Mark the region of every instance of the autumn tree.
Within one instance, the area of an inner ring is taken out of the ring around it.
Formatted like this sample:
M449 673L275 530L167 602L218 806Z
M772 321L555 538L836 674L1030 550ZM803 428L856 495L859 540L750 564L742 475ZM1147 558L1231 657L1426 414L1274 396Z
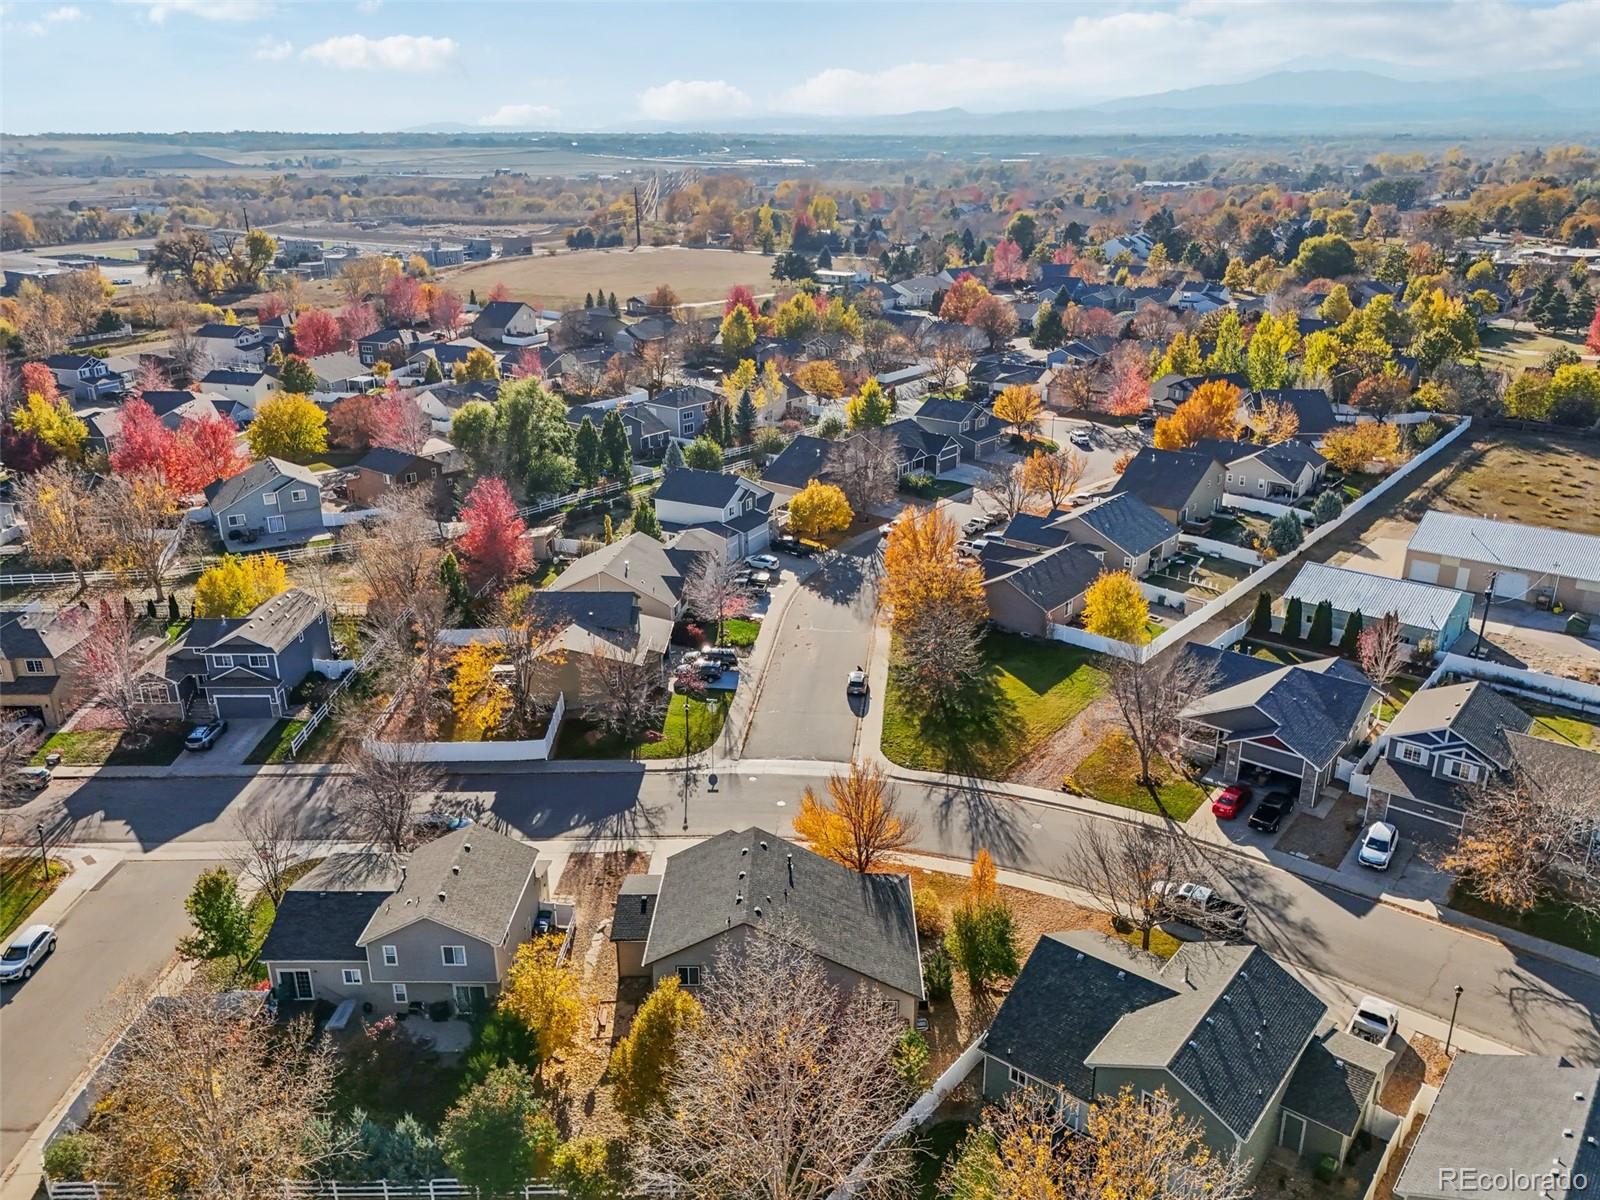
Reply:
M1023 487L1028 493L1046 498L1052 510L1059 508L1077 488L1087 468L1087 459L1069 448L1052 452L1035 450L1021 465Z
M337 351L357 338L373 331L366 329L356 332L347 332L333 313L319 309L311 309L299 315L295 321L292 333L296 355L304 359L311 359Z
M974 308L983 300L990 296L988 289L973 275L964 273L958 277L945 294L937 312L938 316L947 321L965 324Z
M139 746L145 739L143 731L148 722L148 712L141 700L139 682L145 658L137 646L140 640L136 621L128 606L102 598L82 640L73 649L70 656L76 667L74 673L80 702L99 706L114 714L126 731L129 745Z
M1037 432L1042 414L1042 407L1037 389L1031 386L1018 384L1004 388L995 401L994 416L1004 424L1010 425L1018 436L1030 441Z
M1138 933L1142 949L1150 950L1152 932L1165 917L1160 897L1152 892L1153 883L1173 878L1178 867L1191 868L1195 858L1181 843L1181 835L1160 825L1141 823L1091 821L1066 851L1061 876L1094 895L1120 929Z
M191 496L201 492L213 482L239 474L249 463L238 438L238 429L229 418L216 414L184 418L171 444L165 470L168 481L180 495Z
M953 908L944 943L947 953L967 979L970 990L976 995L993 980L1014 978L1020 970L1018 935L1015 916L997 885L995 864L988 851L980 848L974 860L968 885L962 897Z
M730 308L721 322L720 330L722 349L725 356L731 360L742 359L754 344L756 336L755 323L750 309L741 304Z
M836 485L813 479L789 501L790 530L798 537L819 538L829 533L843 531L849 527L854 515L843 490Z
M456 729L476 740L487 740L502 727L511 706L511 691L500 679L496 671L500 660L499 645L492 642L477 642L461 648L454 656L450 684L451 705Z
M465 564L468 577L476 588L487 584L503 588L525 569L532 554L524 536L526 524L518 514L509 490L503 480L489 475L479 481L468 494L462 508L461 518L466 527L458 542L458 549Z
M795 373L795 382L808 393L826 399L836 399L844 394L845 386L838 368L832 361L818 359L810 361L799 367Z
M1125 571L1102 571L1085 592L1083 615L1084 626L1089 632L1118 641L1138 645L1148 640L1147 626L1149 619L1148 602L1131 575Z
M1345 473L1365 471L1370 464L1391 464L1399 460L1400 452L1400 431L1398 426L1369 421L1340 427L1329 432L1323 441L1321 453L1336 467Z
M245 434L252 454L257 458L275 457L304 463L325 452L327 448L327 418L322 409L306 396L280 392L269 397L260 404Z
M112 470L124 476L140 473L164 473L175 436L142 398L133 398L125 401L120 409L121 427L111 446L109 460Z
M912 845L915 835L915 824L897 810L894 790L879 764L852 762L847 773L831 772L827 786L831 805L821 802L809 786L803 791L801 809L794 819L795 832L819 854L863 874L891 869L895 866L894 855Z
M1280 400L1268 398L1261 401L1248 413L1247 422L1257 443L1275 445L1291 440L1299 430L1299 413L1290 405Z
M1160 783L1154 772L1155 764L1175 753L1182 727L1181 712L1209 692L1216 677L1214 665L1202 657L1177 648L1142 663L1113 658L1109 663L1109 693L1139 761L1139 782L1155 796Z
M289 588L288 573L283 562L267 551L245 556L225 555L220 562L202 572L195 585L194 594L195 615L202 617L245 617L267 600Z
M904 629L927 611L935 611L951 630L963 624L974 625L984 620L987 609L980 570L961 561L955 547L960 535L952 520L935 507L919 511L908 508L890 533L885 544L882 600L891 610L896 629Z
M408 743L380 743L361 736L347 739L341 759L349 772L340 782L333 799L334 814L350 837L389 853L402 854L416 845L415 821L419 802L436 795L444 780L437 767L423 759L416 747Z
M1001 297L990 295L979 300L967 314L966 323L986 336L990 352L998 351L1016 336L1019 326L1015 310L1011 304Z
M180 515L180 493L156 470L142 470L127 477L114 479L102 486L99 499L106 509L112 542L112 553L117 569L153 592L156 602L164 601L167 576L181 569L177 555L189 526Z
M87 587L86 571L97 567L114 546L108 515L89 486L89 478L71 463L58 461L29 476L20 487L19 515L28 528L30 554L39 561L65 563L76 573L80 591Z
M875 378L868 378L845 408L851 430L883 428L894 418L894 403Z
M1381 617L1372 624L1361 630L1357 638L1357 654L1363 670L1383 695L1387 696L1389 685L1402 670L1409 658L1409 649L1403 640L1401 623L1397 615L1392 612Z
M553 933L531 939L519 946L508 970L498 1003L500 1009L513 1016L534 1034L542 1069L557 1057L569 1051L576 1043L585 1008L577 976L569 966L559 961L563 938Z
M15 431L35 437L58 456L76 462L82 458L88 432L86 424L73 412L70 402L66 398L29 389L23 403L10 412L10 422Z
M1208 438L1232 439L1237 430L1242 392L1238 387L1224 380L1210 380L1203 383L1185 400L1179 404L1172 415L1157 419L1153 437L1155 448L1165 450L1182 450Z
M691 993L683 989L676 976L665 976L636 1010L628 1033L613 1046L608 1072L617 1109L632 1119L664 1108L677 1065L681 1041L695 1032L702 1015L700 1004Z
M691 567L684 583L683 598L687 611L700 620L712 623L713 641L720 642L724 621L743 617L750 610L752 598L748 585L742 581L743 565L738 559L728 560L719 555L706 553L700 555Z
M480 1194L503 1197L518 1193L528 1181L548 1172L560 1135L538 1096L537 1085L525 1068L514 1063L492 1068L481 1081L465 1091L446 1114L439 1128L438 1141L444 1160L460 1182Z

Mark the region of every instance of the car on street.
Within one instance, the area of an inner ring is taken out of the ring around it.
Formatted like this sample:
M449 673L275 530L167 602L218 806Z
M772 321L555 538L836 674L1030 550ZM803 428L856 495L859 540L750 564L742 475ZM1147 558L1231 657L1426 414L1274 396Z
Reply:
M132 286L133 282L132 277L119 277L112 280L113 286Z
M869 685L866 672L858 666L847 675L847 696L865 696L869 694Z
M1349 1023L1348 1033L1380 1046L1387 1045L1398 1025L1399 1009L1393 1003L1369 995L1363 997L1357 1005Z
M1248 820L1248 825L1255 830L1269 833L1276 832L1285 816L1291 811L1295 800L1289 792L1280 790L1267 793L1257 803Z
M1219 819L1234 819L1247 807L1252 795L1251 789L1247 785L1235 784L1223 789L1212 802L1212 813Z
M1088 431L1082 428L1077 428L1070 433L1069 440L1072 445L1081 449L1087 449L1092 447L1093 443L1092 437Z
M780 560L770 554L758 554L749 556L745 560L747 566L764 571L775 572L781 568Z
M1391 863L1399 843L1398 829L1392 824L1384 821L1375 821L1363 833L1356 858L1360 864L1378 870L1387 870Z
M48 767L40 766L25 766L15 768L14 773L18 786L35 791L41 791L48 787L52 779L52 772Z
M1243 904L1226 899L1209 886L1196 882L1181 882L1160 879L1151 885L1151 894L1162 914L1193 925L1203 930L1235 935L1242 932L1247 922L1248 914Z
M419 817L415 823L417 831L425 836L434 837L468 827L475 823L472 817L459 814L454 814L435 809Z
M224 718L194 726L185 739L185 748L190 751L203 751L211 749L228 728L228 723Z
M985 517L979 516L968 519L962 526L962 532L969 536L982 532L990 527L990 521Z
M689 655L678 665L677 674L681 677L697 678L702 681L709 682L719 679L727 669L718 661L702 659L699 655Z
M51 926L44 924L33 924L16 933L0 954L0 983L10 983L28 979L40 963L54 950L56 943L56 932Z

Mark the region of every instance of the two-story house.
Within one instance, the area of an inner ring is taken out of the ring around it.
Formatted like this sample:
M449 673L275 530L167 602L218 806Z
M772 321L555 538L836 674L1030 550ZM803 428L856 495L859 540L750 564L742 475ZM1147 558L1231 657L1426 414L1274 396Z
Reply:
M325 607L315 596L296 588L270 597L244 618L196 618L177 641L146 663L136 685L141 704L154 715L187 718L198 703L212 715L228 718L284 717L290 706L290 695L315 669L316 661L334 658L331 628Z
M491 301L483 306L471 325L473 336L483 342L516 345L528 345L541 330L537 311L521 301Z
M867 987L909 1024L925 996L909 876L890 873L858 873L758 827L727 831L669 857L662 874L630 877L616 904L610 937L617 950L619 978L648 978L654 983L673 976L689 991L701 988L723 955L737 955L750 939L776 934L799 944L821 961L830 984L844 994Z
M990 619L1001 629L1030 636L1049 637L1053 625L1068 625L1081 614L1087 589L1106 568L1104 553L1095 547L1065 542L1039 551L1011 547L986 549L981 561Z
M985 1099L996 1102L1017 1088L1034 1088L1055 1101L1068 1127L1083 1130L1090 1103L1114 1098L1126 1087L1143 1099L1165 1092L1183 1116L1199 1124L1206 1145L1218 1156L1236 1157L1257 1169L1278 1146L1312 1161L1327 1153L1341 1162L1372 1113L1391 1062L1391 1052L1329 1027L1326 1005L1267 953L1249 943L1187 942L1166 962L1090 930L1041 937L1002 1004L985 1038L982 1088Z
M1053 525L1072 540L1098 547L1106 552L1106 565L1109 570L1125 570L1137 579L1178 552L1180 532L1174 523L1129 491L1096 498L1057 517Z
M201 373L213 367L230 368L258 368L263 365L265 354L265 339L260 329L250 326L217 323L202 324L192 335L195 346L203 358L196 372Z
M764 486L741 475L698 470L682 466L665 474L654 496L657 515L664 531L676 533L693 528L711 532L724 543L726 557L730 562L764 551L769 543L773 493Z
M121 394L125 388L125 382L103 359L89 355L64 353L49 356L44 361L54 376L60 392L71 400L93 402L109 399Z
M1132 493L1174 525L1207 522L1223 502L1225 469L1212 455L1192 450L1174 451L1146 448L1139 451L1128 464L1112 489L1114 494Z
M1244 399L1241 414L1243 418L1258 412L1265 404L1273 403L1293 411L1296 415L1298 426L1293 440L1318 446L1324 437L1338 427L1341 423L1328 393L1318 388L1284 388L1249 392Z
M1283 503L1291 503L1309 495L1323 482L1328 461L1310 445L1293 440L1267 445L1219 439L1203 439L1193 447L1194 451L1211 455L1224 465L1224 490L1226 494L1252 497Z
M235 476L214 482L204 490L208 508L219 538L227 545L263 541L280 545L306 541L325 529L319 480L309 469L280 459L270 457L257 461Z
M58 727L72 714L75 675L74 650L88 634L93 621L87 609L53 611L29 609L0 611L0 710L5 721L34 715L50 730Z
M356 338L356 354L363 366L371 367L381 360L389 362L391 366L402 365L415 350L423 339L415 329L387 327Z
M626 432L632 457L637 461L655 461L664 456L673 433L649 405L641 400L633 403L603 400L569 407L567 415L569 423L577 428L587 416L598 432L610 410L616 411Z
M968 400L946 396L932 396L923 401L913 417L917 424L928 431L954 438L959 446L961 462L975 462L992 457L1000 450L1003 428L988 408Z
M214 368L203 376L199 384L201 390L208 394L222 397L235 404L241 404L253 412L269 397L282 389L277 378L263 370Z
M351 504L364 508L379 504L382 498L395 488L425 487L437 506L448 498L451 487L449 468L454 457L453 447L431 453L426 450L414 452L386 447L375 447L354 464L345 486Z
M687 440L695 438L705 426L708 412L720 399L717 393L708 387L692 384L664 389L643 403L668 429L672 437Z
M460 1017L485 1013L497 995L518 948L533 936L542 905L548 905L549 865L534 846L478 825L470 825L420 846L402 861L371 853L334 855L293 885L281 902L259 956L281 1001L369 1004L375 1014L421 1011L442 1000Z
M548 590L559 592L628 592L638 597L641 612L648 616L676 622L684 615L686 581L700 559L700 551L666 546L648 535L636 532L578 558L549 585Z
M1333 657L1286 666L1230 651L1189 642L1180 652L1209 670L1211 678L1204 694L1181 709L1183 750L1197 762L1218 762L1223 783L1237 782L1245 768L1294 781L1298 805L1313 808L1334 779L1337 761L1357 759L1356 749L1372 730L1379 693L1366 676L1344 660Z
M166 428L176 431L187 421L220 416L228 406L223 397L183 390L144 391L140 397L152 410Z

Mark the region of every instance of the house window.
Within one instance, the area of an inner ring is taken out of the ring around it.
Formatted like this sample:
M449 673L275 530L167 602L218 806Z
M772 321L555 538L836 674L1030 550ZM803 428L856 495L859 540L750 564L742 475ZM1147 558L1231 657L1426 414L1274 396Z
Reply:
M42 659L26 659L24 663L24 673L36 675L44 673L44 664Z
M244 526L246 522L245 516L241 514L230 514L227 519L228 528L236 528Z
M442 964L447 967L463 967L467 966L465 947L460 945L446 945L441 947Z
M697 987L701 985L702 968L698 965L680 966L677 970L680 985L687 988Z
M407 985L402 983L396 983L392 985L393 1000L396 1005L408 1005L408 1000Z
M270 656L264 655L257 655L251 654L248 659L249 666L253 668L264 669L270 666Z
M413 484L417 482L417 476L415 472L408 472L405 477L405 482L408 484Z
M265 506L277 506L278 502L278 498L276 492L268 492L263 494L262 501Z
M382 948L382 959L385 966L393 967L397 965L398 961L397 947L392 945L384 945Z
M233 656L229 655L213 655L211 659L212 666L217 669L231 669L234 664Z
M1398 749L1398 757L1400 761L1414 765L1425 765L1428 758L1427 752L1420 747L1408 742L1400 742Z
M164 703L171 697L167 684L150 681L140 683L139 690L139 699L141 703Z
M345 968L342 972L342 980L345 985L358 986L362 984L362 973L360 969L350 968Z
M305 501L307 494L304 489L295 489L290 492L290 498L291 502L299 503Z
M1472 782L1478 780L1479 772L1476 765L1462 760L1448 759L1443 762L1442 770L1445 777L1468 782Z
M1131 571L1134 564L1132 556L1125 556L1124 561L1125 568Z

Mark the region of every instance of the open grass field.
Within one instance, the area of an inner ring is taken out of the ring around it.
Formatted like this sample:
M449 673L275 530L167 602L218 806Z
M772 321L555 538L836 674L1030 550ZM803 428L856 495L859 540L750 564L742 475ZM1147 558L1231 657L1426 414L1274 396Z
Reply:
M1466 453L1458 456L1430 499L1434 508L1520 523L1556 527L1587 534L1600 534L1600 507L1594 500L1600 493L1600 443L1529 433L1500 431L1476 441Z
M481 302L496 285L504 284L513 299L559 309L581 304L587 294L599 291L615 292L620 303L635 294L647 295L663 282L670 285L683 303L721 301L735 284L748 286L758 295L774 291L770 259L760 254L708 249L644 246L634 251L625 248L567 251L551 256L522 256L443 271L439 278L465 295L474 290Z
M1486 363L1514 371L1539 366L1545 357L1559 348L1565 347L1575 350L1581 355L1586 353L1583 336L1577 334L1557 335L1542 333L1525 325L1514 332L1502 326L1497 326L1484 331L1481 338L1480 356Z

